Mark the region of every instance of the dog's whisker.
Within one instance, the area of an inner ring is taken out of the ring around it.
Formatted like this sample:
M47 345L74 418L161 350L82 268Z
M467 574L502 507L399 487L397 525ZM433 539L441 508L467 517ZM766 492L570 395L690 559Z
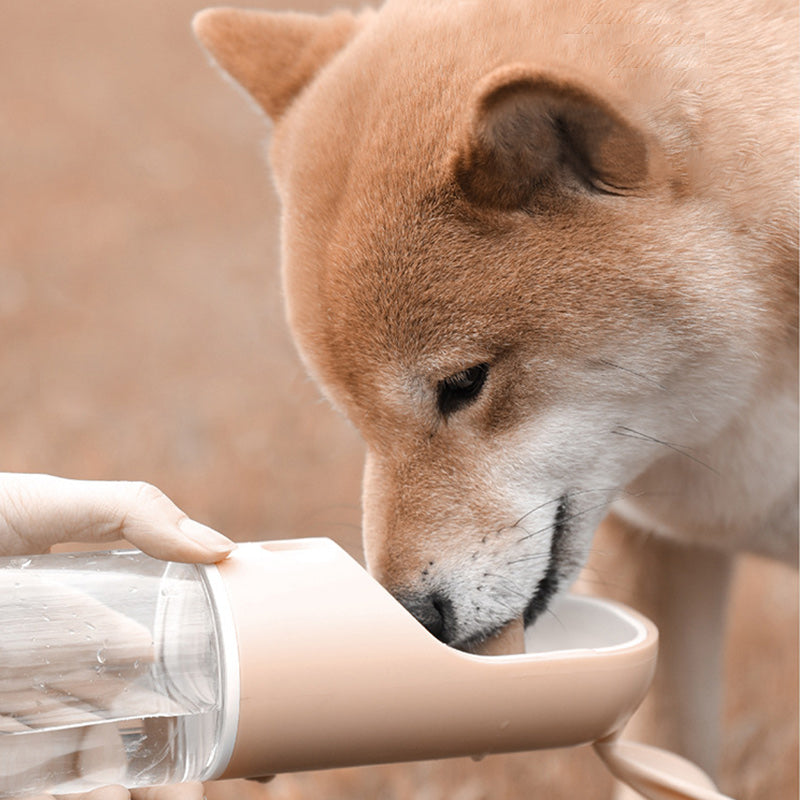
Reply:
M626 426L616 426L611 432L612 434L640 440L652 442L666 447L698 464L708 469L716 475L722 474L709 464L699 459L680 446L670 442L643 433Z
M628 368L606 359L597 359L596 363L612 367L641 379L655 386L663 391L668 391L667 387L662 384L658 381L652 378L647 375L632 369Z
M515 616L519 615L519 610L517 609L504 599L500 597L493 597L492 601L498 605L505 608Z
M560 618L550 606L545 608L545 613L549 614L558 624L561 628L563 632L567 632L567 627Z
M518 558L506 561L506 564L510 566L523 563L530 564L538 562L545 564L549 562L551 558L550 553L542 553L526 556L522 556Z
M532 514L548 506L561 502L563 495L558 497L544 502L528 511L524 514L512 525L499 529L502 530L509 530L520 526L523 521ZM568 492L570 498L592 493L607 492L630 494L627 490L614 486L610 487L601 487L593 489L584 489Z
M519 527L524 520L532 514L550 505L556 504L561 501L562 497L561 496L545 502L533 508L524 514L512 525L506 529L513 529Z
M516 585L508 585L513 582L510 577L488 573L484 573L484 577L493 578L503 582L503 584L500 588L504 591L506 591L519 597L526 600L528 599L528 595L520 590Z
M609 576L610 570L606 568L599 568L588 565L584 565L580 572L579 580L592 583L598 585L602 584L618 588L622 588L623 584L618 583L613 580L609 580Z
M601 503L590 506L566 517L562 521L562 523L567 523L595 510L609 506L614 501L608 500ZM551 523L531 533L528 533L516 542L519 544L529 538L539 535L549 530L553 527L553 523Z

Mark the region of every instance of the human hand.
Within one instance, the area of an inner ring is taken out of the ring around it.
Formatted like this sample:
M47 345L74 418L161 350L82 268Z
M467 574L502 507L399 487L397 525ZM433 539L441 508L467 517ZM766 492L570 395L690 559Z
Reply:
M152 557L173 561L211 563L224 559L236 545L217 531L191 519L154 486L144 482L74 480L35 474L0 473L0 556L43 553L58 542L88 542L106 544L122 538Z
M125 482L75 481L44 475L7 474L0 474L0 555L25 555L45 552L55 543L84 541L106 544L123 537L151 556L176 561L211 563L222 560L236 545L206 526L191 520L162 493L150 484ZM128 668L135 670L152 647L149 634L128 617L104 608L86 595L66 587L52 610L58 629L58 614L66 609L81 608L94 603L91 614L98 626L81 646L97 649L98 642L102 642L106 653L124 665L129 652ZM0 676L0 691L3 707L0 711L0 734L20 730L19 713L27 704L42 704L44 694L22 690L20 666L4 662ZM100 800L201 800L204 788L197 782L128 791L120 786L108 786L70 797ZM65 670L62 689L78 696L87 683L81 676ZM19 753L4 753L8 758L21 759L26 746L20 738L15 737L16 744L0 741L0 749L22 748ZM48 712L56 715L75 712L49 699ZM27 758L34 770L45 754L31 751L28 745ZM64 728L64 753L72 752L68 739L75 729ZM105 687L110 696L119 690L111 680ZM97 744L107 749L118 744L112 739ZM37 800L50 796L38 795Z

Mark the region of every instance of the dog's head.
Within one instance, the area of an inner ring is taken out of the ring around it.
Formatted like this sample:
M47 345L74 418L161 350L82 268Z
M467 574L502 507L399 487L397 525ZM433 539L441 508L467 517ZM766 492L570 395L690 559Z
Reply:
M481 640L521 615L530 622L576 573L586 556L593 529L632 478L676 445L689 446L712 435L736 408L749 377L740 357L754 333L743 302L718 300L736 267L734 254L710 211L686 200L690 166L682 149L652 133L652 119L595 77L527 60L528 32L482 30L480 18L453 21L434 5L398 3L380 11L322 17L213 9L196 18L196 33L222 67L241 83L275 122L271 156L283 208L283 267L289 318L303 359L331 401L358 427L368 446L363 495L365 548L370 569L439 637L458 646ZM714 391L708 389L708 371L716 371ZM700 276L711 267L716 287Z

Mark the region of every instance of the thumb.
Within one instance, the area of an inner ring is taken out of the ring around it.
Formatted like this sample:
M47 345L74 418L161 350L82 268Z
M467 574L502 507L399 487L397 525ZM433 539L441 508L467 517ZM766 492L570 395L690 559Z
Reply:
M106 544L122 537L152 557L178 561L210 563L222 560L235 548L235 544L218 532L189 518L160 490L148 483L121 481L81 481L42 475L0 473L0 553L4 555L46 552L55 543L73 541Z
M76 793L65 795L59 795L51 800L130 800L130 794L127 789L120 785L110 785L82 793Z
M175 784L131 790L131 796L132 800L203 800L204 796L203 784L199 782L187 782L179 784Z

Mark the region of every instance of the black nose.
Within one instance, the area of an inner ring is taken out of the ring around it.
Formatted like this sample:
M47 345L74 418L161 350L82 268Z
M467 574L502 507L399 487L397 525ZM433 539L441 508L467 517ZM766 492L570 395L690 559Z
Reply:
M439 592L432 593L398 593L397 598L412 615L434 636L444 642L449 642L453 635L455 627L455 618L452 601L445 595Z

